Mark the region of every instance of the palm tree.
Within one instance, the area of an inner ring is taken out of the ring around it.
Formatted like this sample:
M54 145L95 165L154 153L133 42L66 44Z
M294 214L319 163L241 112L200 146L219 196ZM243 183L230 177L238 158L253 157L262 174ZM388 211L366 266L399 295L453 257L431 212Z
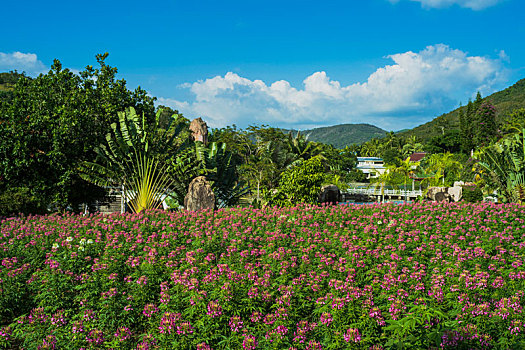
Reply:
M372 138L371 140L363 144L361 148L361 156L372 157L376 157L380 155L381 151L381 142L380 140L376 138Z
M480 160L479 165L482 169L482 174L493 189L497 190L499 195L503 197L504 201L515 202L525 202L525 128L521 132L512 135L492 145L481 150L477 157Z
M396 167L393 165L387 167L386 171L382 173L376 173L377 176L374 178L374 182L369 183L371 184L368 187L374 186L374 192L379 186L380 188L381 194L380 192L381 202L384 202L384 191L386 186L389 185L395 185L395 174L393 170Z
M143 210L157 208L162 204L162 200L171 193L171 188L174 181L169 176L167 171L166 154L177 154L187 144L183 142L174 147L175 141L182 130L184 126L173 117L166 129L161 129L159 125L160 110L158 114L154 125L147 125L145 115L139 118L133 107L123 112L118 112L119 124L115 123L111 125L112 131L106 135L107 144L102 144L94 150L97 154L97 162L83 162L80 168L81 178L100 186L117 186L122 188L123 198L128 200L132 210L137 213Z
M423 145L417 141L417 137L414 135L410 135L407 139L405 143L402 148L402 153L404 157L407 157L414 153L423 151Z
M308 137L305 137L298 131L295 137L292 136L292 132L290 131L286 140L288 146L291 152L296 155L297 159L307 160L312 157L321 153L322 153L322 146L319 144L309 141L308 142Z
M407 159L401 161L398 167L394 165L392 168L392 173L396 173L402 175L404 180L405 200L406 202L407 200L407 195L406 190L407 192L406 184L407 186L407 181L410 177L410 175L414 173L417 169L418 168L420 163L418 162L411 162L409 157L405 158Z
M445 183L445 178L451 175L456 175L456 177L459 177L463 164L456 159L454 154L448 152L446 153L434 154L428 157L425 161L424 172L428 174L434 174L434 185L437 185L438 181L441 180L444 187Z

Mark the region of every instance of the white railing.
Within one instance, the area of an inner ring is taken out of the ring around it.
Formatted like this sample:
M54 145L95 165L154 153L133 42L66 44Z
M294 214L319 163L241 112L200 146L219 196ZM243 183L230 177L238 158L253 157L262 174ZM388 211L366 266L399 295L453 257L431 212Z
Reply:
M382 193L381 188L350 188L346 190L346 194L360 194L380 196L384 194L386 196L392 196L415 197L422 196L422 190L406 190L398 189L400 190L392 189L384 189Z

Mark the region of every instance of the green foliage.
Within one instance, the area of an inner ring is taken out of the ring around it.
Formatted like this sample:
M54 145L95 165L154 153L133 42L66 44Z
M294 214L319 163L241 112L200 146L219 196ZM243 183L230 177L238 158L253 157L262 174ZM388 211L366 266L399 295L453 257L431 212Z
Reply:
M471 147L467 145L462 146L462 136L458 130L453 130L449 131L446 131L442 134L432 137L423 147L426 153L431 153L459 153L463 147Z
M119 112L119 122L111 125L113 133L108 133L106 137L107 143L96 148L98 158L97 162L84 162L81 166L81 175L85 180L100 186L109 186L124 187L124 194L134 212L141 212L142 210L158 208L161 204L163 198L170 194L173 181L166 170L167 166L166 158L168 154L173 155L180 150L173 145L183 127L174 117L165 129L160 129L160 110L157 114L156 122L147 129L146 118L144 113L140 119L134 108L130 108L124 112Z
M10 103L13 97L13 92L15 85L18 80L22 78L26 78L25 73L19 73L16 71L6 72L0 73L0 105L3 103ZM0 114L0 121L2 117Z
M419 142L419 141L416 136L411 136L407 138L404 140L401 151L404 158L408 157L414 153L421 152L423 152L423 144Z
M481 189L479 187L475 186L462 186L462 199L467 202L470 203L474 203L481 202L483 199L483 193Z
M424 158L421 164L423 174L433 176L428 178L426 182L431 186L452 186L454 182L459 180L463 169L463 158L459 155L446 152L448 153L433 154Z
M0 246L1 278L0 309L0 349L7 349L171 349L290 349L431 349L524 349L524 304L523 253L517 248L525 242L522 236L525 207L517 204L461 203L448 204L424 202L402 205L363 205L319 206L301 205L290 208L236 208L202 213L149 211L138 214L86 215L51 215L8 219L1 222Z
M476 116L475 121L477 125L476 126L474 136L474 142L478 147L481 146L490 144L490 142L494 140L498 134L496 122L496 110L494 106L489 103L484 102L480 106L476 112Z
M237 159L232 152L228 151L228 145L225 143L210 142L206 147L200 142L195 142L193 146L184 150L175 157L170 159L170 165L168 169L169 174L174 180L172 188L172 195L177 202L179 206L182 206L190 183L196 176L205 176L211 187L215 195L217 208L221 208L236 205L242 197L246 195L249 189L244 182L240 180L237 168Z
M144 113L150 122L154 117L153 99L147 96L146 92L139 88L134 91L127 90L125 81L116 79L117 69L109 66L105 62L107 54L96 56L99 68L88 67L78 75L65 68L56 59L49 72L32 79L23 76L18 78L12 92L12 98L0 104L0 176L4 179L0 191L16 187L30 189L30 196L37 198L42 206L60 210L79 210L81 203L86 203L102 198L105 194L103 190L87 183L78 176L77 168L82 161L94 161L96 154L93 149L104 141L104 137L110 129L110 124L116 121L117 112L131 106L135 107L139 113Z
M16 71L4 72L0 73L0 86L3 88L13 88L17 81L21 78L26 77L24 73L19 73L15 70Z
M367 179L367 175L362 172L361 170L357 169L353 169L352 171L348 172L345 179L346 179L347 183L363 183L368 181Z
M509 135L494 144L482 149L476 156L480 160L478 164L481 169L480 173L482 178L490 191L496 190L500 199L506 202L525 202L525 128L519 133Z
M275 193L271 194L269 200L269 204L281 206L292 206L301 203L308 203L313 204L317 202L321 186L325 179L325 166L320 156L315 156L308 160L285 171L282 175Z
M209 182L216 197L217 207L222 208L232 206L238 204L241 197L247 194L248 190L244 182L239 179L239 175L237 169L237 165L233 153L227 150L227 144L223 143L218 143L212 142L205 148L201 148L199 151L203 172Z
M423 152L424 146L417 137L412 135L406 136L401 136L393 132L388 132L384 138L380 139L373 139L363 144L358 151L360 156L375 157L383 158L386 165L399 165L401 160L407 158L412 154L418 152Z
M525 107L525 79L521 79L513 85L503 90L488 96L482 100L489 101L497 110L496 119L497 124L504 124L505 122L514 111ZM433 137L438 135L442 132L441 125L447 130L461 130L460 123L460 110L467 114L467 106L460 107L452 111L437 117L430 121L415 128L401 132L399 136L414 135L426 142ZM473 147L466 145L464 151L465 153L469 152ZM472 112L475 112L479 106L473 106ZM464 140L468 140L469 134L467 134ZM473 129L471 136L475 135ZM472 121L475 119L469 119Z
M387 149L382 155L383 160L385 165L390 165L399 166L401 161L402 154L401 153L398 149L390 148L392 149Z
M18 188L8 188L0 194L0 216L12 216L21 213L29 213L42 214L46 212L45 203L42 203L38 198L31 194L30 190L27 188Z
M318 142L334 146L336 148L342 149L353 144L362 144L374 138L382 138L387 132L378 127L368 124L342 124L333 126L310 129L301 131L302 134L307 136L310 141Z
M525 128L525 108L521 108L512 112L509 116L508 120L504 123L502 129L507 133L513 133L518 132L524 128Z

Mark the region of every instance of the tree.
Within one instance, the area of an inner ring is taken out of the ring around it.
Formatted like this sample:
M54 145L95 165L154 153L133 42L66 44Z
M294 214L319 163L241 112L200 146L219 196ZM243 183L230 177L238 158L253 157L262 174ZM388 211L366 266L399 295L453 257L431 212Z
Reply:
M383 153L382 157L384 161L385 165L393 165L397 166L400 164L402 155L400 151L399 150L395 148L390 148L392 149L388 149Z
M310 141L299 132L298 131L294 138L290 131L286 140L288 146L290 150L296 157L296 159L300 159L307 160L312 157L316 155L321 154L323 150L321 145Z
M512 133L521 132L522 129L525 128L525 108L521 108L511 112L503 126L503 130L508 133Z
M474 135L474 141L476 145L481 146L488 145L491 141L495 139L498 133L496 121L496 109L492 104L488 103L482 103L476 112L475 117L476 129Z
M163 199L171 194L173 181L166 169L170 164L166 162L168 155L180 153L180 147L174 147L175 141L182 129L182 124L178 123L175 117L168 124L165 129L161 132L161 110L157 114L155 124L146 128L146 118L144 113L140 119L133 107L119 113L119 122L111 125L112 133L108 133L106 137L107 142L94 149L98 156L96 162L83 162L81 166L81 175L85 180L100 186L113 186L122 187L122 191L132 210L137 213L147 209L159 208Z
M469 155L471 151L474 147L473 139L474 135L473 131L474 119L474 104L470 99L465 109L460 107L459 115L460 123L460 143L462 152Z
M211 142L206 147L200 142L194 142L193 146L186 149L171 159L170 165L167 171L174 181L172 188L174 197L180 206L183 204L190 183L196 176L205 176L215 194L216 206L222 208L238 204L240 198L248 193L248 188L244 182L239 179L239 173L237 167L236 158L233 153L229 151L226 143Z
M430 184L436 186L440 181L443 186L448 185L452 185L455 180L459 179L463 165L457 158L455 154L448 152L447 153L433 154L429 156L425 157L421 165L424 175L432 175L432 180Z
M478 164L481 169L481 175L490 190L496 190L499 196L503 201L510 202L525 202L525 128L520 132L506 137L491 146L481 149L477 156L480 161Z
M406 187L408 179L409 179L411 174L412 174L416 171L419 166L420 162L411 162L409 157L408 157L404 160L400 161L399 165L395 166L391 168L392 173L401 175L403 177L404 183L404 190L406 191ZM407 199L405 195L405 197L405 202Z
M34 79L20 77L13 88L12 97L9 101L0 105L0 175L2 179L1 190L8 188L27 189L29 197L39 201L33 207L79 210L79 205L105 196L105 191L84 181L79 177L77 169L81 161L93 161L96 156L94 148L104 141L104 137L110 129L110 124L117 121L117 112L131 106L135 107L140 114L144 113L149 123L155 117L153 101L139 86L134 92L127 89L125 80L116 80L117 69L109 66L105 62L107 54L95 56L100 68L88 67L78 75L67 69L63 69L60 61L55 60L49 72Z
M406 139L404 144L402 148L402 154L404 158L408 157L414 153L423 151L423 144L419 142L418 141L416 136L412 135Z
M301 203L308 203L313 204L317 202L321 186L325 178L325 168L321 156L315 156L283 172L276 193L270 196L269 203L281 206L290 206Z
M369 141L364 143L361 147L360 154L361 156L372 157L376 157L380 156L381 148L381 142L378 138L373 138Z
M459 131L455 130L447 130L444 134L435 136L431 138L423 148L426 152L435 154L440 153L459 153L462 148L462 139Z
M218 143L212 142L205 149L200 143L196 143L200 149L198 150L199 158L201 162L203 170L202 172L210 183L213 191L216 197L217 207L222 208L238 204L239 200L248 193L249 189L244 182L239 179L236 160L232 152L228 151L226 143Z

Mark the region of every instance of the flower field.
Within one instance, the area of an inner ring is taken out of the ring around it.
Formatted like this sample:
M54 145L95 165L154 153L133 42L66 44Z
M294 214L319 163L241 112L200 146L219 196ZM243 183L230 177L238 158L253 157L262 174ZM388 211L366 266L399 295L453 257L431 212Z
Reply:
M334 206L255 209L241 208L195 213L154 211L136 215L87 216L61 215L6 219L1 223L0 246L0 348L15 349L315 349L525 349L525 207L517 205L416 203L403 205Z

